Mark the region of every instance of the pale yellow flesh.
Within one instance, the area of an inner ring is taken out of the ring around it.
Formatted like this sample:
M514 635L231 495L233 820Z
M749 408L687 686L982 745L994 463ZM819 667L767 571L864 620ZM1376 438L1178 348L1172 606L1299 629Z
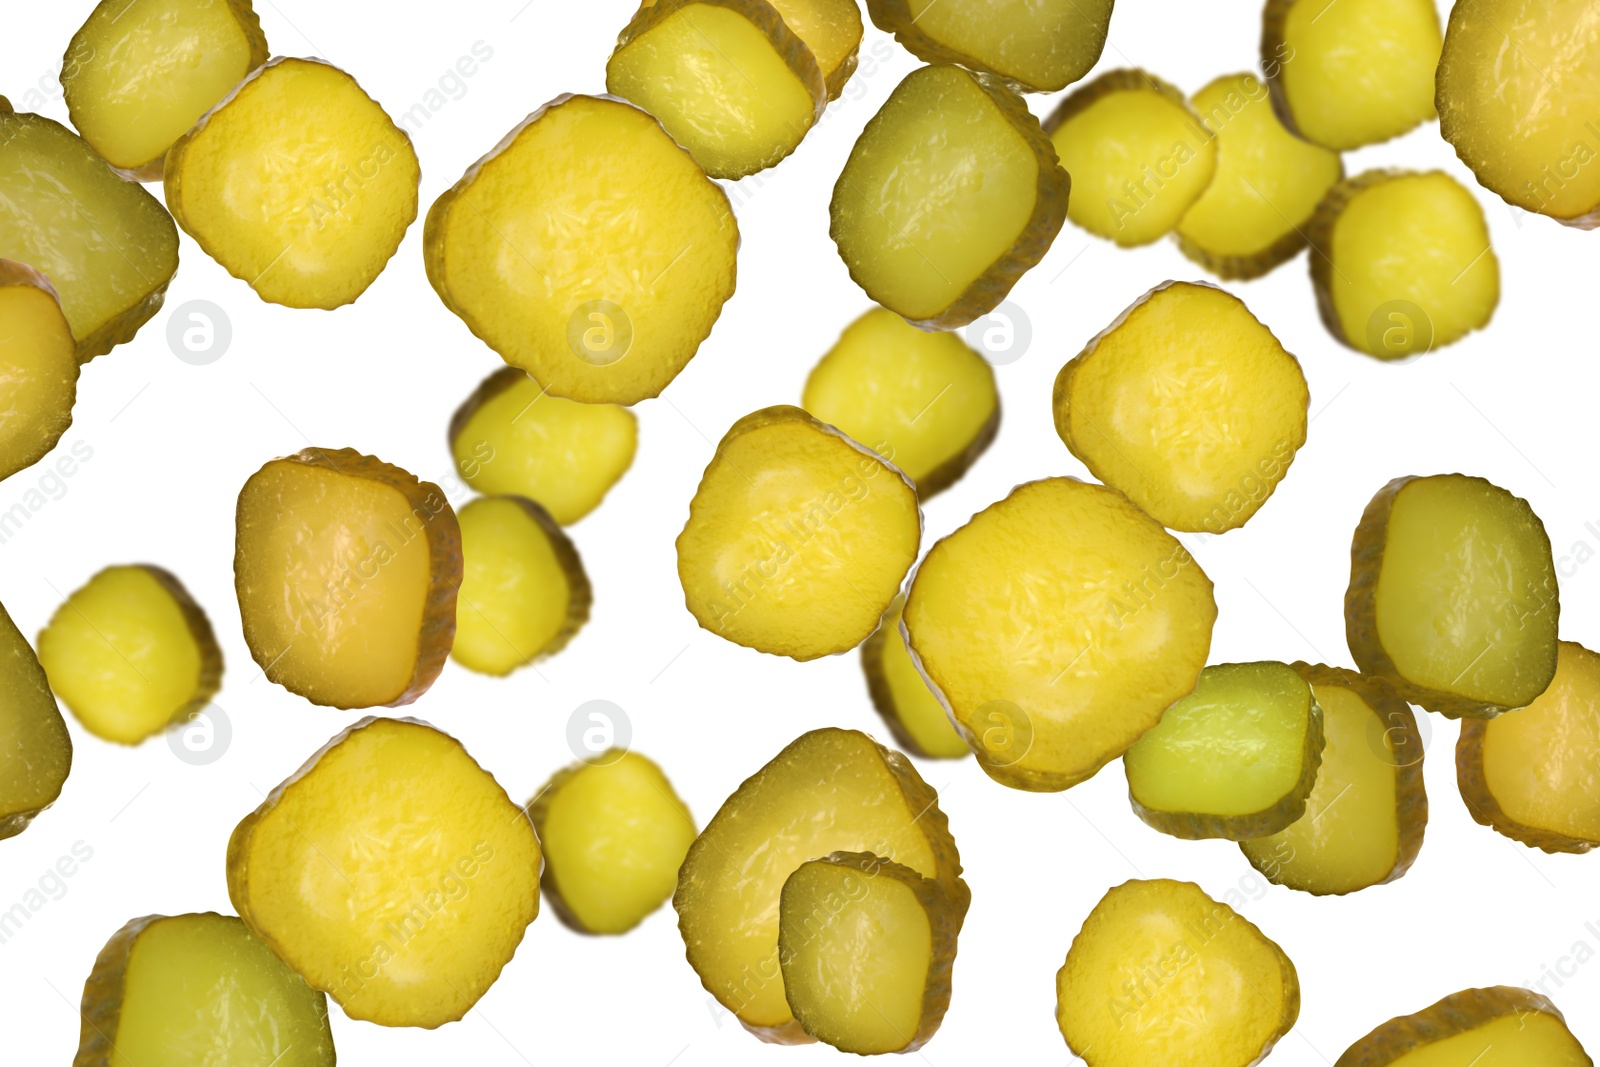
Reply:
M672 894L683 859L697 832L692 817L657 764L643 756L629 751L615 762L586 765L561 781L547 798L540 834L547 874L568 912L590 933L625 933L662 905Z
M1297 0L1287 15L1279 76L1297 128L1304 138L1334 150L1346 150L1390 139L1434 117L1435 74L1444 38L1434 0L1342 0L1332 5L1323 0Z
M577 97L544 111L466 178L457 201L430 213L427 237L430 279L450 304L507 363L525 369L556 395L582 401L631 404L659 393L692 358L733 291L738 231L726 197L648 114L616 101Z
M774 39L741 11L708 3L688 3L618 49L606 64L606 89L656 115L666 129L712 177L739 178L775 164L794 150L816 120L821 101L784 58L784 42Z
M425 608L434 574L424 527L428 517L416 515L403 494L385 483L281 459L252 476L241 493L235 570L246 637L258 661L271 664L269 678L318 702L343 707L366 707L387 704L405 693L414 675Z
M708 990L749 1026L778 1027L793 1020L781 982L777 948L780 892L785 881L803 862L837 851L868 851L911 868L926 877L938 877L937 854L923 823L869 739L859 734L827 729L807 736L738 788L707 827L684 865L675 902L690 958Z
M39 636L39 657L55 693L87 730L103 739L133 745L160 731L189 708L202 687L202 651L177 600L161 582L142 566L117 566L99 572L60 607Z
M1387 746L1393 724L1386 722L1355 691L1335 685L1317 685L1313 689L1324 716L1325 745L1317 778L1303 817L1279 834L1240 843L1259 869L1270 871L1275 882L1318 894L1346 893L1381 883L1392 875L1399 855L1400 835L1396 810L1396 756Z
M1590 1067L1592 1061L1562 1021L1544 1012L1511 1012L1466 1032L1422 1045L1389 1062L1389 1067Z
M829 88L830 97L837 97L844 84L844 66L856 54L862 39L864 29L857 0L769 0L785 24L811 51ZM644 0L640 9L654 7L657 0Z
M726 437L691 503L689 520L678 540L678 570L690 610L704 627L728 640L769 653L811 659L851 649L871 634L915 559L920 541L920 516L915 492L895 469L842 436L795 412Z
M1193 884L1163 881L1131 882L1110 891L1085 921L1057 977L1057 1022L1070 1047L1099 1067L1249 1067L1293 1022L1296 1004L1286 1000L1286 987L1295 988L1294 970L1271 943L1230 908L1211 899Z
M122 1002L114 1033L107 1035L114 1047L108 1067L143 1067L150 1064L180 1067L332 1067L335 1061L325 999L276 956L235 917L210 914L193 914L157 919L142 930L131 950L121 985Z
M1241 526L1269 499L1307 436L1309 389L1298 363L1235 296L1208 286L1176 282L1148 296L1074 364L1070 384L1057 409L1058 426L1066 422L1070 446L1106 484L1118 488L1169 529L1219 533Z
M953 67L928 67L912 73L896 89L857 142L835 188L831 209L833 237L852 275L875 301L914 321L930 319L945 311L1024 237L1037 200L1040 169L1054 161L1041 161L1011 120L968 73Z
M1526 504L1504 491L1477 480L1440 476L1412 481L1399 492L1390 514L1382 566L1375 590L1378 639L1401 677L1420 686L1507 707L1525 706L1544 690L1549 649L1557 640L1557 608L1549 542Z
M25 827L26 820L57 798L71 768L72 748L69 735L34 652L5 610L0 606L0 836L11 836Z
M908 1045L921 1027L925 993L934 952L932 921L913 888L899 881L834 863L809 862L797 869L785 883L779 917L789 955L782 960L785 993L797 1018L809 1034L842 1051L866 1055L900 1051Z
M457 601L456 634L451 656L464 666L486 674L503 675L538 658L559 638L567 635L574 584L548 532L514 499L498 497L473 500L458 513L462 541L463 575Z
M382 272L416 215L420 166L409 139L347 73L325 63L288 59L265 67L192 133L167 161L167 202L181 225L231 274L249 283L264 300L293 307L333 309L356 300Z
M1055 91L1085 75L1100 57L1112 12L1112 0L911 0L907 4L914 27L951 51L972 57L977 65L1040 91Z
M315 988L329 992L350 1017L393 1026L433 1027L461 1018L493 983L538 911L539 844L525 815L453 739L420 723L379 718L358 726L285 785L237 830L229 849L229 892L246 923Z
M963 455L993 420L999 400L993 372L987 363L955 333L919 331L893 312L880 308L868 312L852 324L807 378L802 404L807 411L883 455L920 486L927 477Z
M1119 494L1107 489L1062 478L1026 484L933 548L920 566L904 611L911 642L965 732L1014 771L1038 776L1034 787L1068 788L1118 756L1159 719L1164 708L1193 688L1206 659L1215 612L1210 582L1184 547ZM990 738L997 714L1010 719L1013 736Z
M892 695L895 713L900 725L912 738L923 753L932 758L963 758L972 751L952 725L944 709L911 659L900 626L902 610L897 606L882 620L885 634L878 666Z
M1479 0L1454 7L1438 80L1442 131L1483 184L1517 206L1565 220L1584 217L1600 205L1600 121L1600 24L1591 5L1583 0Z
M856 0L771 0L771 4L792 32L802 40L810 50L834 96L842 89L841 68L858 51L864 32L860 9Z
M1576 644L1564 642L1559 646L1556 676L1547 690L1526 707L1503 715L1487 723L1482 743L1482 768L1487 789L1506 817L1524 826L1557 833L1579 840L1600 843L1600 706L1600 656Z
M593 510L633 463L638 441L637 418L628 410L613 404L582 404L552 395L526 374L479 407L451 442L459 473L468 484L484 495L521 495L542 504L559 525L574 524Z
M1481 208L1471 193L1447 175L1436 173L1402 175L1359 192L1343 210L1333 229L1330 281L1335 310L1346 340L1359 349L1380 358L1397 358L1425 351L1421 338L1425 331L1434 347L1444 346L1487 324L1500 298L1499 265ZM1401 300L1411 307L1394 307Z
M229 0L109 0L98 5L72 41L62 82L74 126L113 166L132 170L161 159L169 148L249 73L254 58L251 37Z
M25 263L46 276L59 294L62 309L79 344L120 324L149 317L153 295L164 289L178 266L178 239L175 225L157 200L140 187L117 176L89 145L58 124L31 115L0 114L0 210L0 257Z
M1216 145L1202 124L1186 105L1153 88L1111 90L1051 132L1051 138L1073 184L1067 215L1077 225L1124 248L1151 243L1173 230L1212 182L1217 163Z
M1296 789L1304 772L1308 732L1314 728L1313 701L1310 685L1286 664L1266 662L1212 666L1202 672L1195 691L1167 709L1160 722L1129 749L1124 758L1131 794L1142 806L1160 812L1242 817L1271 809Z
M0 285L0 478L5 478L39 461L51 450L71 423L78 371L75 343L68 323L54 294L32 285Z
M1218 78L1192 97L1192 105L1216 137L1217 166L1211 183L1179 221L1176 233L1214 257L1250 257L1266 253L1281 241L1302 233L1325 193L1342 176L1339 154L1301 139L1286 130L1274 113L1266 87L1249 74Z

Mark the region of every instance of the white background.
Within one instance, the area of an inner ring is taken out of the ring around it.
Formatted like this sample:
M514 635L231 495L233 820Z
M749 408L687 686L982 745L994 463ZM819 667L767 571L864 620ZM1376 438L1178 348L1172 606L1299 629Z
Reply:
M94 853L0 950L0 1024L7 1063L68 1064L76 1047L81 986L103 941L134 915L230 909L223 859L230 829L310 753L360 714L313 707L262 679L242 641L231 571L235 493L260 463L309 445L359 448L444 485L458 506L470 495L453 479L444 434L451 411L500 361L443 308L423 276L420 219L387 271L355 305L330 314L265 305L185 239L167 307L136 340L85 368L74 423L57 454L82 441L94 454L0 550L0 599L31 638L64 596L105 564L149 561L174 569L208 611L224 647L231 748L211 766L187 766L160 737L132 750L97 741L73 724L75 762L62 799L22 836L0 843L0 911L21 900L79 840ZM1403 881L1334 900L1267 886L1229 842L1183 843L1144 827L1129 810L1119 764L1065 795L1016 793L991 782L972 761L919 764L951 820L973 893L944 1027L920 1056L934 1067L986 1061L1069 1062L1054 1022L1054 974L1084 917L1107 888L1137 876L1194 879L1282 943L1300 971L1304 1011L1271 1063L1325 1065L1375 1025L1466 986L1540 982L1551 993L1591 1051L1600 1052L1600 962L1576 963L1600 951L1600 857L1545 857L1473 824L1455 791L1452 723L1429 715L1431 821L1420 861ZM854 138L914 60L869 25L861 70L822 123L780 168L730 187L743 235L739 288L707 344L663 398L642 404L639 460L601 509L572 530L596 589L593 620L562 655L500 681L452 665L410 712L456 734L519 801L570 760L565 722L580 702L608 698L628 711L637 748L661 762L702 825L735 786L802 731L829 724L888 734L874 716L854 653L804 665L738 648L699 631L682 605L672 544L714 443L737 417L768 404L797 402L807 370L866 304L827 239L829 193ZM1240 532L1187 541L1215 583L1219 608L1212 661L1270 658L1349 665L1341 613L1351 533L1368 498L1394 475L1460 471L1482 475L1532 501L1562 557L1581 541L1600 552L1600 488L1596 488L1594 282L1600 239L1512 209L1475 185L1431 124L1400 140L1346 157L1351 174L1373 166L1443 167L1478 192L1503 266L1503 302L1489 330L1408 365L1382 365L1334 343L1318 321L1304 257L1235 290L1301 360L1312 389L1311 438L1272 501ZM463 1021L429 1032L353 1023L331 1008L343 1064L814 1064L839 1058L832 1049L766 1047L708 1004L666 907L624 938L582 938L545 911L496 985ZM604 62L633 0L452 0L445 4L259 0L274 54L321 56L347 69L397 117L446 82L443 104L414 136L423 167L422 210L532 109L562 92L603 92ZM1206 277L1169 243L1123 252L1070 226L1012 296L1032 320L1032 349L998 371L1006 414L997 443L962 482L927 506L927 544L1026 479L1084 472L1052 431L1048 393L1058 367L1141 293L1164 280ZM1141 65L1187 91L1256 63L1260 5L1242 0L1120 0L1101 68ZM65 121L54 73L91 0L4 1L0 94ZM171 311L192 298L213 301L232 319L232 348L209 367L180 363L165 340ZM1562 562L1563 638L1600 643L1600 564ZM0 484L0 513L38 486L49 460ZM494 52L467 80L447 76L480 40Z

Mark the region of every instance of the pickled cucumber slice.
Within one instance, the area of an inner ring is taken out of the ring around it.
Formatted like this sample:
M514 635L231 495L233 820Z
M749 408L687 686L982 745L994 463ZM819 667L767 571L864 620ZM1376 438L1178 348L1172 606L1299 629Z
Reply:
M1560 642L1555 677L1548 688L1524 708L1489 721L1464 720L1456 751L1459 790L1475 820L1509 837L1548 852L1584 853L1600 845L1600 798L1594 787L1594 768L1600 764L1600 656L1575 643Z
M62 88L74 127L111 165L137 181L161 180L167 150L249 73L267 61L270 50L250 0L101 0L71 40L63 63Z
M853 279L874 301L927 329L955 329L997 308L1018 280L1046 254L1065 220L1070 181L1043 132L1018 95L955 66L932 66L915 71L901 82L856 142L832 194L830 232Z
M829 100L837 98L857 66L859 49L864 29L856 0L770 0L770 4L778 13L785 24L809 49L824 78ZM640 9L655 6L658 0L644 0Z
M892 312L878 307L856 320L808 375L801 406L822 421L830 423L895 463L915 485L923 501L955 482L991 444L998 430L1001 409L992 367L955 333L920 331Z
M771 6L776 9L786 24L810 50L824 78L828 100L836 99L857 67L859 48L865 32L857 0L771 0Z
M50 452L71 423L79 370L75 341L54 287L43 275L23 264L0 258L0 364L0 480L33 465Z
M1429 810L1423 778L1423 743L1410 707L1379 684L1350 670L1298 663L1293 666L1310 682L1323 715L1325 742L1315 784L1302 817L1279 834L1239 842L1251 864L1272 882L1317 895L1341 895L1396 880L1410 868L1422 845Z
M971 751L963 738L953 727L939 699L930 689L907 650L900 624L905 597L897 597L885 614L877 630L862 645L862 663L872 701L899 745L912 754L926 758L955 759L967 756Z
M692 358L734 290L738 229L727 197L648 114L619 101L579 96L561 98L527 118L432 205L423 237L428 278L446 305L510 365L526 370L554 395L584 402L632 404L658 394Z
M474 499L459 512L463 574L457 598L456 630L451 655L460 664L481 673L500 676L562 650L587 620L592 600L591 588L576 548L541 505L522 497L503 496Z
M203 709L220 687L223 665L220 649L205 613L175 576L159 567L144 565L112 566L98 572L60 606L38 638L38 657L54 692L88 731L104 740L134 745Z
M177 221L227 272L249 284L263 300L291 307L333 309L353 302L378 278L417 215L420 167L409 138L348 73L319 60L278 58L258 69L170 148L165 168L165 199Z
M1370 502L1355 533L1345 614L1348 645L1361 672L1388 680L1405 700L1451 717L1486 718L1531 704L1551 683L1557 670L1559 595L1549 540L1541 521L1525 501L1480 478L1453 474L1399 478L1389 483Z
M951 972L962 917L936 882L903 865L867 852L838 852L800 865L786 880L780 894L778 952L786 998L798 1024L809 1035L840 1050L863 1055L915 1051L933 1036L943 1019L951 995Z
M4 608L0 605L0 840L19 834L59 797L70 770L72 759L72 741L34 651Z
M1282 125L1271 106L1268 90L1252 73L1219 77L1193 96L1191 103L1216 139L1217 163L1212 182L1183 216L1174 233L1183 254L1226 280L1260 277L1294 256L1306 245L1305 230L1326 192L1344 176L1339 154L1298 138Z
M538 834L545 863L541 886L560 920L575 930L593 934L621 934L635 927L671 897L684 856L697 834L692 815L657 764L638 753L612 750L559 771L526 806Z
M539 911L540 845L525 814L454 738L416 720L366 718L335 737L234 829L227 852L229 898L249 928L313 987L329 994L349 1017L385 1025L432 1028L461 1018L493 984Z
M1442 134L1482 185L1512 204L1586 230L1600 225L1600 175L1591 164L1600 150L1600 123L1594 116L1595 101L1600 98L1600 42L1593 30L1593 6L1583 0L1475 0L1452 6L1437 73L1436 96Z
M882 747L860 732L827 728L801 735L731 795L692 845L680 871L674 901L689 960L709 992L762 1040L788 1044L811 1040L795 1020L787 1003L778 950L781 891L790 874L807 861L836 852L869 852L904 865L939 884L960 922L971 896L961 877L960 859L935 793L903 756Z
M1311 271L1322 319L1334 337L1355 350L1383 359L1406 358L1446 345L1488 324L1500 299L1499 267L1481 207L1470 192L1443 172L1370 171L1334 186L1317 211L1307 235L1312 247Z
M1432 0L1340 0L1332 5L1323 0L1267 0L1260 54L1278 112L1285 124L1300 137L1339 152L1391 139L1435 117L1434 86L1443 40L1437 9Z
M1169 529L1217 534L1242 526L1264 504L1286 474L1307 433L1309 390L1298 362L1237 297L1206 284L1167 282L1143 296L1060 370L1054 386L1053 403L1056 431L1068 448L1101 482L1118 489Z
M1080 79L1098 62L1106 41L1114 0L866 0L873 24L890 33L910 52L926 63L951 63L1001 78L1019 92L1055 92Z
M1153 828L1184 839L1227 838L1238 840L1263 837L1281 832L1303 815L1316 778L1324 742L1323 714L1306 679L1289 666L1274 661L1215 665L1204 669L1194 691L1167 708L1159 723L1128 749L1123 761L1135 814Z
M1075 191L1066 213L1075 224L1124 248L1152 243L1172 231L1212 183L1217 165L1217 145L1196 111L1175 87L1141 70L1123 69L1109 72L1072 92L1043 125L1071 178Z
M763 0L662 0L641 7L619 38L605 70L607 91L650 111L711 177L737 179L773 166L793 152L821 114L829 98L829 85L815 55L777 9Z
M1024 484L933 546L919 567L907 598L903 622L915 660L991 778L1014 788L1056 792L1085 781L1157 723L1168 706L1193 689L1205 664L1216 614L1211 582L1182 545L1118 491L1062 477Z
M678 571L688 608L703 628L739 645L802 661L854 649L874 631L917 555L921 534L921 515L915 491L898 469L850 438L797 408L777 405L740 418L722 439L691 503L689 519L677 540Z
M1334 1067L1563 1067L1592 1067L1593 1062L1567 1027L1560 1011L1545 996L1513 986L1460 991L1413 1015L1391 1019L1354 1044L1338 1060Z
M403 470L349 449L311 449L269 462L248 479L238 498L234 573L246 644L267 678L316 704L345 708L404 705L424 693L440 672L452 645L463 568L458 521L442 490Z
M1109 891L1084 922L1057 976L1057 1023L1070 1049L1092 1067L1246 1067L1259 1061L1295 1025L1301 998L1295 967L1277 944L1228 906L1211 899L1195 884L1162 879L1128 882Z
M37 115L17 112L0 96L0 231L0 257L27 264L51 280L75 339L79 362L84 362L132 339L138 329L156 313L178 265L178 235L173 220L151 194L116 175L88 144L60 124Z
M166 1067L334 1067L335 1055L325 999L249 931L240 919L210 912L169 916L152 915L130 921L113 936L99 954L84 989L80 1043L73 1067L111 1067L158 1063Z
M550 394L530 374L507 366L489 376L456 412L448 430L452 452L463 480L482 494L523 496L540 503L561 526L576 523L594 509L632 464L637 446L637 418L630 410L613 404L582 404Z

